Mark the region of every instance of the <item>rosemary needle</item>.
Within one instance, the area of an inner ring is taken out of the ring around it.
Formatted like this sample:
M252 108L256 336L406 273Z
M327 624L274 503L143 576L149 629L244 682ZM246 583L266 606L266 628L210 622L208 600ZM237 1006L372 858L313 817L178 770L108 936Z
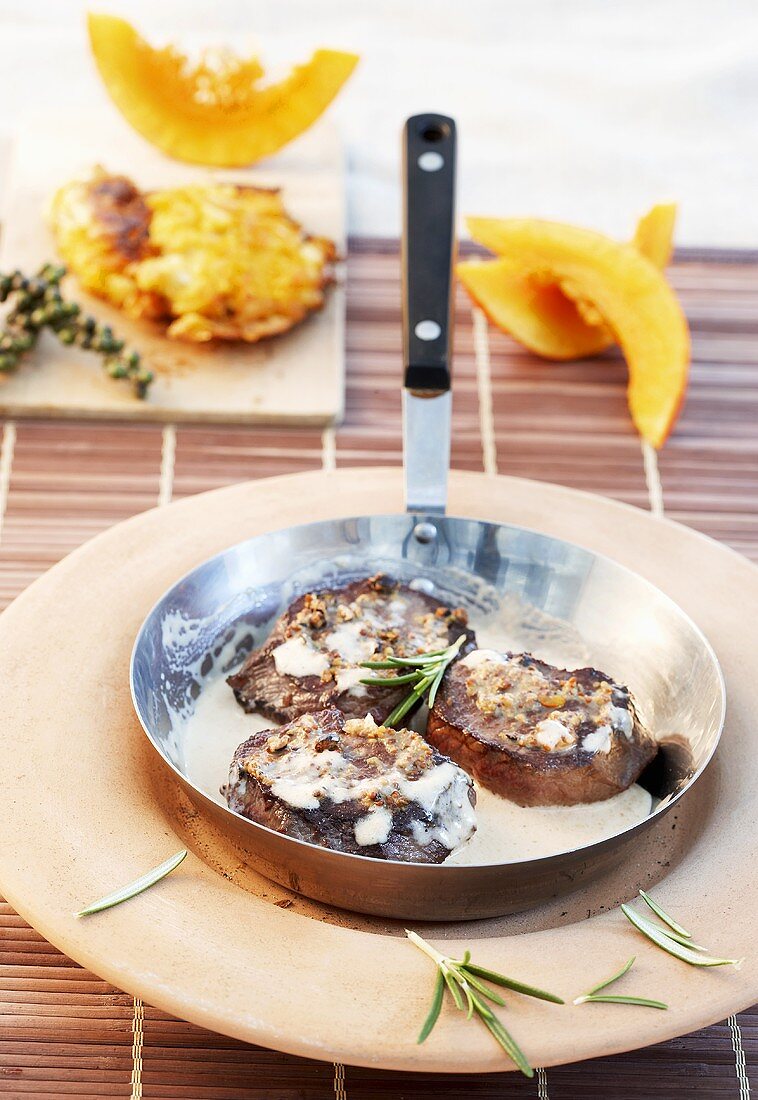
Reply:
M608 978L600 982L586 993L576 998L573 1003L577 1005L588 1003L611 1003L633 1005L666 1010L668 1005L660 1001L629 995L619 995L601 994L600 992L626 975L631 969L635 961L636 956L632 956L621 969Z
M504 1007L506 1003L502 997L484 985L472 972L468 967L461 967L468 985L494 1004Z
M601 982L588 991L587 997L598 994L602 989L606 988L624 976L632 967L637 956L632 956L620 970L610 977Z
M454 979L448 969L443 969L442 971L445 982L453 998L457 1009L461 1012L464 1008L464 1000L459 985Z
M472 963L466 963L463 968L469 973L485 979L491 982L524 995L558 1004L565 1004L564 1000L558 996L538 988L518 981Z
M610 1003L634 1005L665 1010L669 1006L660 1001L629 995L619 995L601 994L600 992L626 975L631 969L635 961L636 956L632 956L621 969L608 978L600 982L586 993L574 999L574 1006L586 1003Z
M94 914L119 904L134 897L159 881L176 868L183 861L187 854L187 850L183 849L161 864L127 885L101 898L74 914L78 918Z
M436 1023L440 1013L444 997L445 981L442 970L438 968L432 1004L428 1015L418 1036L417 1043L422 1044L431 1032Z
M694 951L707 953L708 949L701 945L694 943L690 938L682 936L669 928L660 928L659 930L669 939Z
M671 929L680 936L685 938L691 941L692 935L675 920L655 901L644 891L644 890L640 890L639 894L654 913Z
M578 1005L584 1003L609 1003L633 1005L664 1010L668 1010L668 1005L664 1002L633 996L611 995L602 995L587 994L575 999L574 1004Z
M743 960L737 959L714 958L679 943L668 936L665 930L638 914L626 904L621 904L621 910L630 922L644 935L658 946L680 960L696 966L709 966L732 965L739 968Z

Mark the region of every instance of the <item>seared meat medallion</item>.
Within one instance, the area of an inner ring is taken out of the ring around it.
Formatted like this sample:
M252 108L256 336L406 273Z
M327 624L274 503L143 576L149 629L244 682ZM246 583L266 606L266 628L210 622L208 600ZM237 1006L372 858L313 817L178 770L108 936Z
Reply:
M362 661L415 655L421 652L443 649L465 633L464 652L474 644L465 611L448 607L432 597L380 574L339 588L305 593L293 602L281 616L263 647L251 654L239 671L227 678L240 704L248 711L256 711L276 721L289 721L304 713L335 706L349 718L369 715L381 723L408 692L404 685L379 687L362 685L359 680L376 674L360 667ZM394 677L392 670L381 676Z
M630 787L657 752L656 742L639 720L630 691L599 671L588 667L573 671L558 669L527 654L501 654L492 650L472 650L448 670L429 717L426 739L472 774L483 786L521 805L565 805L602 801Z
M475 833L475 780L498 795L524 806L564 806L603 801L629 788L657 753L656 741L640 722L630 691L596 669L561 670L530 655L478 649L464 610L454 609L416 588L380 574L337 587L307 592L295 600L278 619L268 639L228 680L242 708L286 725L254 734L235 751L224 793L230 808L258 823L300 840L347 853L414 862L439 863ZM410 691L408 669L391 664L378 673L361 665L443 651L460 638L462 649L445 673L430 712L425 737L408 729L395 730L382 724ZM379 684L360 683L371 676L392 682Z
M230 808L260 824L300 840L348 853L409 862L438 863L475 832L475 794L472 780L462 769L436 751L416 732L379 727L370 716L352 720L333 707L319 712L304 714L281 728L256 733L235 750L225 795Z

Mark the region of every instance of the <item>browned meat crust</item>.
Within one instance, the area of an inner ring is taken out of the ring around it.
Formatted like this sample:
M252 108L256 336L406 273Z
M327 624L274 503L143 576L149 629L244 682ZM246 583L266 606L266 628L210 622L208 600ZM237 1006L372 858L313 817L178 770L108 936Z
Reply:
M657 744L639 720L629 689L615 683L601 671L589 668L572 671L558 669L527 654L485 656L489 651L478 651L449 669L428 720L427 739L472 774L483 786L522 805L565 805L602 801L628 788L657 753Z
M464 633L463 653L475 643L474 634L468 630L466 612L450 608L427 595L382 575L353 582L341 588L309 592L295 600L277 622L265 646L251 654L240 670L227 679L241 705L248 711L257 711L274 720L289 721L301 714L336 705L346 716L363 717L370 713L376 721L383 722L408 691L406 684L399 687L365 687L356 681L373 674L358 667L360 661L388 655L405 656L446 647ZM312 674L291 674L285 670L298 668L298 656L308 658Z
M92 180L88 187L94 220L99 224L114 253L127 263L143 259L153 253L149 239L149 230L152 213L142 194L128 178L123 176L103 176Z
M231 809L278 832L331 849L378 858L437 864L448 856L452 844L467 839L473 831L474 786L470 778L412 731L379 727L369 718L349 720L333 708L302 716L283 727L254 734L233 755L228 785L223 792ZM423 779L421 804L415 796L414 782ZM429 800L430 782L435 790L433 805Z

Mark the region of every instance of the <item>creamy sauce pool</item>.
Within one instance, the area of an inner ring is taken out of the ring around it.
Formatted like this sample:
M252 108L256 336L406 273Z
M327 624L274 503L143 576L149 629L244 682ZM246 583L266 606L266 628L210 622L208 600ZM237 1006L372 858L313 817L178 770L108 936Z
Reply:
M470 840L446 859L446 865L460 865L505 862L550 855L603 839L644 819L652 811L651 795L638 785L604 802L564 807L521 807L477 785L477 830ZM222 676L206 682L192 715L186 722L183 739L184 765L188 778L217 803L226 805L219 789L228 779L229 764L236 748L255 732L272 727L273 723L259 715L244 713Z
M522 807L475 784L477 792L476 816L477 830L469 841L445 859L445 865L469 865L515 861L551 855L606 838L646 818L652 809L651 795L637 784L606 801L570 806Z
M227 805L219 789L228 781L230 764L236 748L256 732L271 728L276 724L260 715L246 713L237 702L223 675L205 682L192 714L185 722L183 739L184 767L187 777L206 794L221 805Z

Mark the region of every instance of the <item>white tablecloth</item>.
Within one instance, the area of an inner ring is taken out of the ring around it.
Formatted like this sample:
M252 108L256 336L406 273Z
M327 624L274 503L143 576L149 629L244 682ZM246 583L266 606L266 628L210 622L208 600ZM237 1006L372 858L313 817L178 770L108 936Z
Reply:
M460 212L566 218L625 236L639 213L653 201L671 197L681 201L679 243L758 247L758 3L754 0L393 0L211 0L121 0L104 6L129 18L156 41L227 42L239 50L258 49L277 71L321 45L354 49L362 55L360 67L333 110L345 136L348 158L351 233L370 235L397 234L399 223L398 134L406 114L436 109L456 116L460 130ZM80 0L0 0L0 157L7 148L7 136L48 102L80 112L104 95L88 54L83 15L86 5Z

